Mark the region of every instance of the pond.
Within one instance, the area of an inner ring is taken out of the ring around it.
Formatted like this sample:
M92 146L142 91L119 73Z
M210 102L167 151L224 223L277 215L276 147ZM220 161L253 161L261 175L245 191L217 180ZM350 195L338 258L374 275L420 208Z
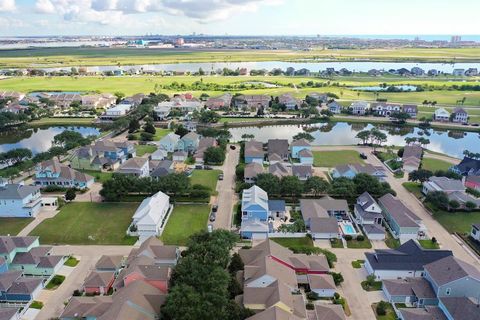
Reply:
M27 148L31 150L33 154L47 151L51 147L54 136L66 130L72 130L80 133L84 136L94 135L98 136L100 133L99 129L92 127L49 127L47 128L37 128L22 130L16 130L0 134L0 152L4 152L18 148Z
M287 139L291 141L293 136L298 133L308 131L316 139L311 143L318 146L325 145L355 145L362 142L355 137L359 131L368 130L375 126L371 124L361 123L331 122L333 123L321 123L309 125L281 125L257 127L241 127L228 129L232 135L232 141L240 141L243 134L253 134L258 141L267 142L268 139ZM405 137L424 137L430 140L431 144L427 145L427 149L459 158L463 158L463 151L468 150L476 153L480 153L480 137L478 133L447 130L430 129L426 131L416 127L404 126L406 127L398 127L390 125L374 125L378 128L387 135L387 140L386 145L405 146Z
M367 86L363 87L355 87L351 89L354 90L361 91L376 92L380 92L389 90L389 87L373 86ZM395 86L391 86L400 91L416 91L417 87L416 86L408 85L399 85Z

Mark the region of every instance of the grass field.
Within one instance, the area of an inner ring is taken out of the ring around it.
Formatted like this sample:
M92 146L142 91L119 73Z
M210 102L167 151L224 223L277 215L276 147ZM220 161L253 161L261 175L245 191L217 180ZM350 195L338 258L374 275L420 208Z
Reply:
M370 241L365 237L363 241L358 241L355 239L348 241L347 242L347 248L356 249L368 249L372 248L372 245Z
M94 120L93 118L42 118L42 119L29 122L29 125L34 126L51 126L58 125L56 126L69 125L92 125L92 124Z
M341 151L313 151L314 159L314 166L319 167L334 167L339 165L348 164L361 163L365 162L360 158L359 152L352 150L343 150Z
M429 239L425 239L427 240L418 240L421 246L426 249L439 249L440 247L438 243L437 242L433 242Z
M301 238L271 238L273 241L283 246L283 247L290 248L309 247L313 247L313 240L309 237L305 237Z
M188 238L195 233L206 230L208 218L210 211L210 205L196 205L177 205L171 214L161 238L164 243L170 245L186 245Z
M152 145L136 145L135 147L136 151L136 155L139 157L141 157L146 154L150 154L156 151L157 149L157 147Z
M229 62L252 61L290 61L302 59L321 59L318 61L357 60L386 61L407 61L422 62L431 61L446 62L479 61L480 48L403 48L381 49L344 49L340 50L316 48L310 51L288 50L215 50L205 51L201 50L173 49L117 48L29 48L21 50L0 50L0 67L19 67L23 68L41 65L52 67L84 66L101 65L124 65L193 62Z
M168 129L158 128L156 128L156 131L154 136L153 137L153 141L158 141L160 140L169 133L172 131ZM135 140L140 140L140 136L141 132L142 131L133 134L133 135L135 138Z
M423 158L422 163L422 168L434 172L438 170L443 170L445 171L449 169L453 164L439 159L429 158Z
M104 183L108 180L112 178L113 174L113 172L103 172L92 170L81 169L77 170L80 171L90 175L94 177L96 182Z
M386 315L380 316L382 315L377 315L376 311L376 307L377 303L373 303L375 304L372 304L372 309L373 309L377 320L396 320L397 318L394 310L391 304L388 304Z
M191 185L199 184L208 187L214 194L216 191L216 187L218 179L219 174L223 171L219 170L194 170L191 176Z
M432 210L434 218L448 231L451 233L457 232L461 234L470 233L472 226L472 224L480 222L480 211L464 212L449 212L441 210ZM431 207L428 209L432 209Z
M404 188L408 190L409 192L413 194L418 198L421 199L419 198L423 197L422 190L422 186L420 183L412 182L406 182L402 184Z
M136 238L131 237L127 237L125 233L131 221L132 216L139 204L137 203L103 203L75 202L65 205L55 217L44 221L31 232L29 235L40 236L40 241L45 244L52 244L91 245L95 244L110 245L131 245L136 242Z
M33 221L33 218L0 218L0 235L10 235L12 236L16 235L23 229L31 222Z

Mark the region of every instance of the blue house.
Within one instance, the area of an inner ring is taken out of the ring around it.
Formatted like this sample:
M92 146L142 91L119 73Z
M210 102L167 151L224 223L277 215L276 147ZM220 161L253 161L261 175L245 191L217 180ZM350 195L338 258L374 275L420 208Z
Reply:
M42 202L40 191L40 188L35 186L27 186L19 184L7 184L5 180L0 179L0 217L10 217L23 218L36 217L41 208Z
M311 151L311 146L309 142L305 139L298 139L300 140L295 140L291 143L290 147L291 151L291 157L294 159L300 159L300 157L299 152L303 150L307 150Z
M34 179L36 185L44 187L51 185L56 185L68 188L72 188L85 189L90 187L94 182L94 178L89 175L71 168L62 164L56 160L48 160L37 165L35 169L36 170Z
M340 165L331 170L331 174L332 178L336 178L345 177L349 179L353 179L356 175L362 173L370 175L375 177L380 180L382 180L386 177L386 173L383 167L378 166L374 166L370 164L360 165L362 164L347 164L345 165Z
M263 143L254 140L250 140L245 143L244 153L245 163L248 164L254 162L262 164L264 160L265 154L265 152L263 148Z
M180 148L179 147L180 136L172 132L168 134L159 141L159 148L168 152L172 153L178 150L182 150L183 152L183 148L184 147Z
M265 191L257 186L253 186L249 189L243 190L242 197L241 210L242 214L241 235L244 238L266 238L269 231L268 219L269 213L268 196Z
M4 258L0 257L0 274L5 272L8 271L8 267L7 262Z
M313 165L314 159L313 152L308 149L303 149L298 153L299 159L301 164L309 164Z
M189 133L185 135L180 139L178 147L178 150L188 152L193 152L197 150L199 144L200 138L200 137L197 133L193 132L189 132Z
M43 278L22 277L22 271L8 271L0 274L0 301L4 301L8 303L12 303L27 304L35 299L38 294L43 287Z

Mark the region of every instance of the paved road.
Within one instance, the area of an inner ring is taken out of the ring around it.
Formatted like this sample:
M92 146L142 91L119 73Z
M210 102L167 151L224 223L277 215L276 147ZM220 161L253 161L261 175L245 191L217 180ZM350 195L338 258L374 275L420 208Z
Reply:
M230 230L232 225L232 213L234 205L238 200L235 191L235 170L236 166L239 162L240 150L239 146L237 145L235 150L231 150L229 145L227 148L227 153L223 166L219 168L223 171L224 177L224 181L218 181L217 186L218 195L216 198L216 202L218 205L218 211L215 222L213 223L214 229L222 228Z
M44 302L44 306L36 318L36 320L46 320L60 316L64 309L64 302L68 301L75 289L80 289L83 282L87 275L91 271L101 255L105 254L114 255L128 255L132 248L131 246L57 246L53 248L53 255L70 255L72 254L80 260L79 264L75 268L58 289L52 291L46 290L42 290L37 300Z
M27 236L32 230L46 219L52 218L60 211L58 210L48 209L44 208L42 208L33 221L29 223L26 227L19 232L18 236Z

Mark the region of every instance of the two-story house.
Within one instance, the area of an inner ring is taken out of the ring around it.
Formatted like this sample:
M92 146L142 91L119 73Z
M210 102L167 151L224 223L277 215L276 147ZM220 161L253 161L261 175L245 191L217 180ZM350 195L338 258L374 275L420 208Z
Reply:
M372 196L367 192L365 192L359 196L354 207L354 212L357 223L362 226L369 239L374 240L381 240L385 239L385 230L382 224L383 220L382 209Z
M245 142L244 155L245 163L248 164L255 162L262 164L264 160L265 154L265 152L263 148L263 143L260 142L255 140L252 140Z
M79 148L70 162L72 167L76 169L103 170L109 169L114 170L118 168L127 158L136 156L135 145L128 141L122 142L118 142L108 139L96 141L94 145Z
M365 115L366 113L370 108L370 103L363 101L354 101L350 106L351 111L353 115Z
M402 107L402 111L407 114L409 115L409 117L413 119L417 117L417 114L418 110L417 105L404 104Z
M197 133L193 132L189 132L180 139L179 144L178 150L179 150L187 152L192 153L196 151L199 145L200 137Z
M329 103L328 103L327 107L330 112L334 114L340 114L343 108L338 102L334 101Z
M168 152L172 153L175 151L179 150L179 146L180 136L172 132L162 138L159 142L159 148Z
M35 184L41 187L46 187L50 185L55 185L67 188L72 188L85 189L91 187L94 182L94 178L89 175L71 168L62 164L55 159L42 162L35 167Z
M0 217L36 217L42 205L42 201L39 187L35 186L27 186L20 184L7 184L5 180L0 179Z
M243 238L266 237L269 230L269 226L267 221L269 216L268 195L264 190L257 186L252 186L251 188L243 190L242 195L241 207L242 219L240 233Z
M402 110L402 108L400 104L385 103L375 103L373 104L372 105L372 110L376 115L380 116L387 117L393 114L394 113L403 111Z
M133 175L137 177L148 177L150 174L149 160L146 158L136 157L128 159L126 162L124 162L117 172L123 174Z
M299 140L294 140L290 145L291 153L291 157L294 159L300 159L300 154L299 156L300 151L304 150L308 150L311 151L311 146L310 142L305 139L297 139Z
M279 158L284 161L288 161L289 157L289 145L288 140L284 139L269 139L267 143L268 153L269 160L272 156L275 156Z
M435 110L434 115L434 120L442 122L446 122L450 121L450 113L446 110L443 108L439 108Z
M463 124L468 123L468 119L469 117L467 112L465 109L458 107L456 107L453 112L453 116L452 121L456 123L461 123Z

